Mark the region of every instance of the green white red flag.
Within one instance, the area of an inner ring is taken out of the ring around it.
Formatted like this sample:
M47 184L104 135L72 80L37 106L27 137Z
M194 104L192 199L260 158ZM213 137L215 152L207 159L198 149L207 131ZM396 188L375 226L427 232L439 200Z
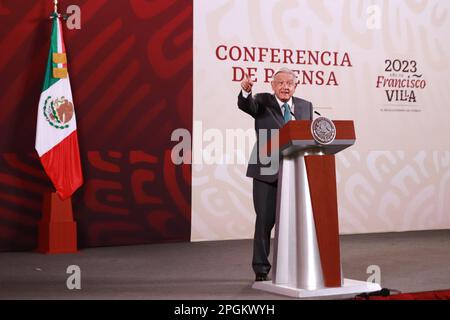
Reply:
M58 195L63 199L67 199L82 185L83 181L80 159L75 112L67 66L67 57L62 32L62 24L58 15L54 14L52 28L51 41L43 87L40 98L37 120L35 147L45 170L52 182Z

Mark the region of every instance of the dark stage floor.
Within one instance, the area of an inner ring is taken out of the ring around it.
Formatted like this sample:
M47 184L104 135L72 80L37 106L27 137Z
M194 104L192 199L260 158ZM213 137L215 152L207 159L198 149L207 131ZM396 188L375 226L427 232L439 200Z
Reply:
M0 299L252 299L286 299L285 297L259 291L251 288L254 276L250 266L251 262L252 240L229 241L149 245L82 249L78 254L46 255L31 252L9 253L0 253ZM413 292L450 289L450 230L341 236L341 252L344 277L359 280L366 280L371 275L366 272L369 265L378 265L381 270L381 286L406 292ZM70 276L66 271L69 265L78 265L81 270L81 290L69 290L66 285L66 280Z

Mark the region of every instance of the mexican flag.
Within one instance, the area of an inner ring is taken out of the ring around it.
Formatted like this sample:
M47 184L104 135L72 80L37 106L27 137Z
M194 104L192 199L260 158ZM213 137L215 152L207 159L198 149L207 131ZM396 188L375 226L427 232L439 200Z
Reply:
M53 19L51 41L43 88L41 93L37 118L36 138L35 147L45 170L61 199L67 199L82 185L83 181L78 144L76 120L67 66L67 57L62 32L62 24L58 15L54 14Z

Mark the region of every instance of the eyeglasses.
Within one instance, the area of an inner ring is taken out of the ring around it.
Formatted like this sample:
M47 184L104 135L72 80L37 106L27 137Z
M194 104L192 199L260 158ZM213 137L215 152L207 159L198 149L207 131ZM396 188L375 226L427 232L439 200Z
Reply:
M288 86L286 87L293 87L295 86L295 82L293 81L274 81L274 83L276 86L283 87L286 85Z

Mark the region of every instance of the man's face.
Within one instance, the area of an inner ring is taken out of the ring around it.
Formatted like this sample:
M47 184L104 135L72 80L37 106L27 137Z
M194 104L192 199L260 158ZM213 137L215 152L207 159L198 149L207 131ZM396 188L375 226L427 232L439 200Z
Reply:
M283 102L287 102L293 96L296 89L296 85L294 76L291 74L283 72L277 74L271 84L272 84L272 88L277 98Z

